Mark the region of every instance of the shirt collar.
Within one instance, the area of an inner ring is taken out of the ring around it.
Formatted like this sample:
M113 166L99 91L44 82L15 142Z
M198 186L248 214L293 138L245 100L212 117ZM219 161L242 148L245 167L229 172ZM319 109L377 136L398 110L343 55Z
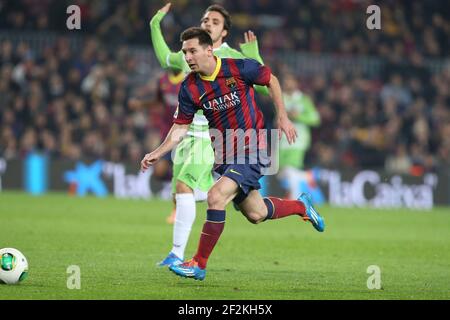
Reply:
M216 66L214 72L209 76L202 76L200 73L199 75L202 80L209 81L214 81L216 78L220 70L221 66L221 58L216 56L215 55L216 61Z

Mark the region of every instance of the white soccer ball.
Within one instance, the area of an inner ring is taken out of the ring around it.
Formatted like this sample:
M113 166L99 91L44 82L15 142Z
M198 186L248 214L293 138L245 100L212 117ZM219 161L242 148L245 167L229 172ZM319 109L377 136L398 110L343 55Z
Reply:
M9 284L14 284L18 283L22 281L27 277L28 273L28 264L27 260L23 254L19 250L12 248L4 248L0 250L0 283Z

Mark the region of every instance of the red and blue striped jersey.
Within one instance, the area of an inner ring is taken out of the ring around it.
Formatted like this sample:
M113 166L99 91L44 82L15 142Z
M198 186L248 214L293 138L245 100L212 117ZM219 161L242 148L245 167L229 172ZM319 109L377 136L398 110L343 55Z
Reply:
M248 59L217 58L216 71L210 76L206 77L194 72L190 72L182 83L178 97L178 108L174 115L174 124L187 124L191 123L196 112L201 109L208 121L210 129L218 129L222 134L223 144L227 141L227 131L241 129L246 132L251 129L256 132L259 147L259 130L264 128L264 118L261 109L256 105L253 85L268 85L271 77L271 71L269 67L261 65L257 60ZM226 151L224 144L222 151ZM214 144L214 135L211 136ZM219 146L215 144L215 149Z

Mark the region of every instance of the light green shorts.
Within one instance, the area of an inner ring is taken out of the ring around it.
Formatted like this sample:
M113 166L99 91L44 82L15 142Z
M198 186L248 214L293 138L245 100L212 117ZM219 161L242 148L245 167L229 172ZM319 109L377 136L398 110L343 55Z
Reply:
M181 181L194 190L198 189L205 192L209 190L214 183L212 172L214 161L214 152L209 138L201 138L190 136L186 136L180 143L176 149L173 161L172 193L176 193L176 185L177 181Z

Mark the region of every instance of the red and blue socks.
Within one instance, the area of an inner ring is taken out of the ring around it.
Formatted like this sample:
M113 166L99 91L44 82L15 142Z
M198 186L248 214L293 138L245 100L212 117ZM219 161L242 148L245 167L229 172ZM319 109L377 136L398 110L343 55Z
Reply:
M270 219L278 219L286 217L292 215L298 215L304 217L306 216L306 209L304 205L301 201L295 200L290 200L273 197L267 197L263 199L265 203L268 210L268 214L265 220Z
M209 209L207 212L207 218L202 230L198 247L197 252L194 257L194 260L197 261L198 265L201 269L205 269L207 264L208 259L223 231L225 222L225 210L219 210ZM303 203L297 200L289 200L272 197L266 197L264 201L268 210L268 214L266 219L278 219L293 215L298 215L304 217L306 216L306 209Z
M225 210L220 210L208 209L207 212L207 218L204 224L200 238L199 245L196 253L193 260L197 261L198 265L202 270L206 268L207 261L217 242L224 228L225 220Z

